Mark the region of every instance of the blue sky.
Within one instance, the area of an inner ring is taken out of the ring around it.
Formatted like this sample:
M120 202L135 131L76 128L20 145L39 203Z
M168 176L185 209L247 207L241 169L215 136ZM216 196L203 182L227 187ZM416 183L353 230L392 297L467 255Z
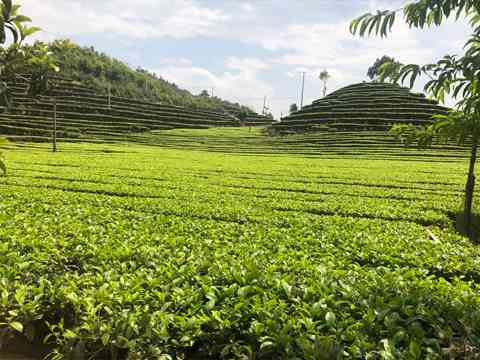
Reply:
M422 31L409 29L402 21L398 21L391 36L386 40L357 38L348 33L348 24L353 18L369 11L398 8L406 2L402 0L256 0L252 1L214 0L42 0L22 0L23 12L33 18L35 24L45 29L38 37L43 40L68 37L82 45L91 46L115 56L135 67L142 66L197 94L203 89L212 89L216 95L248 105L260 112L265 95L269 107L277 117L288 111L289 105L300 101L300 71L306 71L305 104L322 96L318 73L325 68L332 76L328 86L329 92L352 83L366 80L366 70L376 59L386 54L406 63L425 63L433 61L446 53L459 54L470 30L465 21L447 23L441 27Z

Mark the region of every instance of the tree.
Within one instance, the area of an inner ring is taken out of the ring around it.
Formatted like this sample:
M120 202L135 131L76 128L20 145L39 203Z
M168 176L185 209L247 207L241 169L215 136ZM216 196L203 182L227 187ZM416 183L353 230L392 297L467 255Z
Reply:
M19 14L20 5L13 5L12 0L1 0L0 9L0 105L8 109L12 107L10 88L10 83L15 81L20 78L27 81L29 85L28 92L33 95L43 92L48 86L48 71L56 68L49 55L48 48L38 42L33 45L23 45L24 39L40 30L38 27L31 27L26 25L32 21L29 17ZM5 164L0 156L0 171L5 175L6 171ZM8 39L7 34L11 34L11 45L4 47ZM22 75L27 73L31 74L29 80Z
M367 72L367 76L372 80L374 81L378 81L380 79L381 75L381 68L384 64L388 63L392 63L401 64L398 62L396 62L394 58L386 55L385 55L381 58L377 58L374 64L369 68Z
M294 112L298 111L298 107L296 103L294 103L290 105L290 114L294 113Z
M324 70L320 73L319 78L322 82L323 80L323 86L324 84L323 91L323 97L327 96L326 95L327 89L327 82L331 77L327 70Z
M252 114L246 109L241 109L237 115L237 118L242 122L243 122Z
M472 226L472 208L475 179L475 167L480 129L480 2L476 0L419 0L408 4L400 9L392 11L379 11L375 14L365 14L351 22L350 31L361 36L375 34L385 38L392 29L396 16L403 11L403 17L410 27L423 28L427 26L438 26L449 17L453 16L457 19L464 17L468 20L473 29L473 33L466 42L463 56L446 55L435 63L421 65L413 64L403 65L391 62L381 65L381 80L388 79L394 82L404 82L408 79L410 87L414 85L417 78L422 75L428 76L429 80L425 86L425 91L441 102L445 102L445 98L448 94L457 100L457 110L444 117L436 117L439 122L435 125L413 131L411 127L395 128L396 133L410 133L410 137L427 145L432 142L424 140L437 134L455 138L462 143L471 143L470 158L467 180L465 187L465 194L463 214L466 230L473 241L474 233Z
M202 91L199 95L199 96L204 97L210 97L210 95L207 90L202 90Z
M11 98L9 90L8 81L15 81L15 75L20 73L20 68L23 68L26 62L21 45L25 38L39 30L39 28L29 27L25 24L31 21L31 19L18 13L20 5L13 5L11 0L2 0L0 7L0 43L1 47L0 52L0 105L9 108L11 104L10 100ZM10 46L4 47L8 39L6 35L11 33L12 43Z

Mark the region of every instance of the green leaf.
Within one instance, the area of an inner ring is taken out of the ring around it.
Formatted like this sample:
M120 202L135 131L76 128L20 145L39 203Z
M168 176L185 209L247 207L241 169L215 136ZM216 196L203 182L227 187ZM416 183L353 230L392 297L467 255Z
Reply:
M410 342L409 347L409 352L412 357L416 359L420 359L422 352L420 346L417 342L413 340L413 341Z
M115 343L115 346L121 349L127 349L129 346L129 340L126 338L122 336L117 336Z
M22 40L42 30L38 27L22 27L21 30L21 36Z
M281 285L287 296L290 297L292 289L292 286L287 282L284 280L282 280L281 283Z
M107 346L109 343L110 339L110 335L108 333L101 335L101 341L103 346Z
M207 309L211 310L212 309L214 308L217 300L215 293L211 292L209 292L205 295L208 300L207 305Z
M333 327L335 325L336 321L336 317L334 313L332 312L327 312L326 316L325 314L325 319L327 323L330 327Z
M30 17L22 15L18 15L11 19L12 22L19 23L30 22L33 20Z
M21 333L23 332L23 325L19 322L13 322L9 324L10 327L15 330Z
M26 295L26 288L23 286L16 290L15 295L14 294L15 299L20 306L24 304Z
M74 339L78 337L78 335L73 331L69 329L67 329L63 334L63 336L67 339Z

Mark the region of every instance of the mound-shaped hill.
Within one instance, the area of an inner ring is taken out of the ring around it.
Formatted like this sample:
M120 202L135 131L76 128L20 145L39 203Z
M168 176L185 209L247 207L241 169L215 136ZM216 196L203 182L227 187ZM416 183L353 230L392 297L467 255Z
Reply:
M273 129L278 133L287 133L326 130L341 131L372 130L389 130L393 124L399 123L422 124L432 122L432 116L436 114L446 114L448 109L439 105L436 101L427 99L424 94L411 92L408 88L404 88L397 85L384 83L361 83L348 86L338 90L321 99L315 101L311 104L283 119L280 123L273 125Z
M8 112L0 113L0 136L5 136L11 140L42 141L48 141L52 138L53 130L54 104L56 102L57 138L66 141L126 141L135 139L137 133L146 133L152 131L179 128L204 128L238 126L246 125L243 121L224 109L191 108L114 96L98 95L96 90L77 81L58 76L51 79L51 88L46 95L34 98L27 95L27 84L19 82L11 84L14 103L14 107ZM246 116L255 118L259 115L249 111ZM262 125L263 118L257 118L257 124Z

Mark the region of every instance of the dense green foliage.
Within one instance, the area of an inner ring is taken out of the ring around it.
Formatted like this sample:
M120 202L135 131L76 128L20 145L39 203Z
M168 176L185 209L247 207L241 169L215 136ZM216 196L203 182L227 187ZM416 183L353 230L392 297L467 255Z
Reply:
M393 126L390 132L399 140L407 146L414 145L424 148L431 146L435 138L446 141L451 141L459 144L463 144L468 140L473 140L474 143L479 141L480 137L480 129L477 124L476 116L469 115L459 111L452 111L445 115L434 115L435 122L428 126L420 127L409 124L400 124Z
M291 104L289 110L290 114L294 112L298 111L298 107L296 103L292 103L294 104Z
M15 83L25 72L29 72L31 75L29 79L25 79L27 87L26 91L34 96L46 90L46 74L50 71L54 71L56 67L48 51L45 47L37 45L22 45L25 39L40 30L39 27L29 26L31 19L27 16L20 14L21 5L13 4L12 0L2 0L0 3L0 106L9 109L12 107L12 97L11 82ZM6 166L1 152L0 155L0 174L6 174ZM0 138L0 143L6 142L4 138Z
M107 94L109 86L111 86L111 93L116 96L151 102L159 102L172 105L217 109L233 107L240 111L252 112L248 108L222 100L220 98L201 95L195 96L185 90L180 89L177 85L164 80L161 76L140 68L134 70L126 64L103 53L97 51L92 47L81 47L68 40L57 40L48 45L54 58L58 61L63 76L79 81L84 85L92 87L98 94Z
M49 335L50 350L83 358L84 352L97 359L117 358L144 359L224 358L229 359L275 359L406 358L411 359L472 358L480 353L479 249L455 233L450 219L461 201L463 172L467 156L464 150L384 148L377 140L358 156L354 155L363 147L353 141L346 143L346 133L271 138L243 129L178 130L162 131L156 136L162 148L133 145L64 145L64 152L51 156L44 145L21 145L8 155L14 160L8 178L0 179L0 239L0 331L4 337L4 351L10 350L8 336L21 334L33 339ZM164 148L164 140L177 149ZM244 152L241 156L226 152Z
M321 129L328 130L388 130L393 124L400 123L423 124L432 122L432 115L439 114L446 114L447 109L440 106L434 101L425 98L423 94L412 93L407 89L394 84L372 82L351 85L336 91L323 98L315 101L311 104L283 119L281 123L274 125L273 129L278 133L293 132L316 131Z
M382 79L382 74L381 70L383 65L389 63L394 63L400 65L393 57L390 57L386 55L385 55L381 58L377 58L373 65L368 69L367 74L370 80L375 81L383 80Z
M1 0L0 6L0 106L8 108L12 107L11 96L11 83L21 79L27 81L28 88L28 92L35 95L45 91L47 86L47 72L56 70L55 63L51 57L47 47L41 44L27 45L23 44L28 37L40 30L40 28L27 25L32 21L29 17L19 13L21 6L17 4L14 5L11 0ZM32 74L28 79L24 78L25 73ZM6 35L10 33L10 37Z

